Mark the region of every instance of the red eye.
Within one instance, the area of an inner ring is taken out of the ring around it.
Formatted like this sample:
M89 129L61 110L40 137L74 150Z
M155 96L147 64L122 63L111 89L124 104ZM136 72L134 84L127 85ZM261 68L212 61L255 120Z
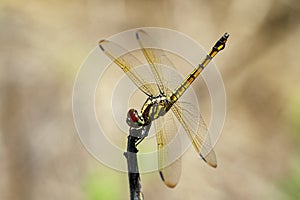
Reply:
M134 109L130 109L128 112L128 114L130 118L132 121L133 122L138 122L139 118L137 113Z

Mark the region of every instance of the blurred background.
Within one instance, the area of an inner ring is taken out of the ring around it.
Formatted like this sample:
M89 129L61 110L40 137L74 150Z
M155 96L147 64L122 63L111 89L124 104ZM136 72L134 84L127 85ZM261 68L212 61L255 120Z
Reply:
M98 40L128 29L146 26L155 26L169 28L182 32L192 37L208 50L226 30L231 36L225 51L218 55L215 61L223 77L227 95L227 117L222 135L216 147L219 165L217 169L211 169L196 157L192 148L183 157L182 175L178 186L174 189L166 188L157 173L142 174L142 183L145 199L260 199L288 199L293 200L300 199L300 56L300 0L243 0L212 1L196 0L185 1L173 0L163 0L89 1L43 1L31 0L27 1L3 0L0 4L0 64L0 112L0 171L0 199L7 200L67 199L80 200L119 199L129 199L129 188L126 174L115 171L100 164L83 147L77 135L72 116L72 88L79 67L91 49L95 47Z

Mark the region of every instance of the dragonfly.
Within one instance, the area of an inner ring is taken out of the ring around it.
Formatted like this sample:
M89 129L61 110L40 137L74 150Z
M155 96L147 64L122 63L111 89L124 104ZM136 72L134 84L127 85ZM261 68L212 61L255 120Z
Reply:
M162 65L166 65L175 68L173 63L167 56L165 51L161 49L149 48L155 41L145 30L136 30L135 37L146 60L150 69L149 71L155 79L155 83L148 83L135 68L143 63L133 54L129 52L123 55L118 56L120 52L126 52L126 49L111 41L107 40L100 40L98 44L100 48L129 78L138 88L142 92L148 96L139 113L136 109L129 109L127 116L127 123L131 128L149 127L153 123L155 124L158 158L158 168L160 176L165 185L171 188L175 187L179 181L181 173L181 160L179 158L169 165L168 162L172 154L166 147L171 143L175 136L176 132L173 126L167 126L166 121L174 121L173 116L175 116L187 135L198 155L210 166L216 168L217 164L216 155L211 144L208 130L201 114L197 119L193 119L192 114L193 110L188 110L185 104L181 104L179 100L193 82L217 54L219 52L224 49L228 38L229 34L225 33L215 44L209 52L198 65L194 69L175 89L169 88L162 71ZM193 128L196 122L198 128ZM146 134L141 141L148 135Z

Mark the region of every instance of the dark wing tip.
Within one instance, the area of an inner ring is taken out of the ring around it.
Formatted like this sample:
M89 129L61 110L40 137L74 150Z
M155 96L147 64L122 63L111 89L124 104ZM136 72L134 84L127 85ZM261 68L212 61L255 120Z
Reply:
M165 181L163 174L160 170L159 173L162 180L163 181Z
M169 183L171 182L166 181L163 175L162 171L159 171L160 176L162 180L165 184L167 186L170 188L174 188L177 184Z
M166 186L167 185L169 188L175 188L176 186L176 184L171 184L167 182L164 182Z
M139 35L138 31L139 33L139 29L135 34L136 35L136 39L139 40L140 38L139 39Z
M141 29L139 29L138 31L137 29L135 36L136 34L136 39L139 40L140 40L140 34L139 36L140 33L145 34L147 33L143 30Z
M102 41L101 39L98 43L99 47L102 51L105 51L102 45L105 41L103 38Z
M215 168L217 168L218 165L216 164L206 162L212 167Z
M202 159L209 165L214 168L217 168L217 163L215 162L210 162L201 154L199 154Z

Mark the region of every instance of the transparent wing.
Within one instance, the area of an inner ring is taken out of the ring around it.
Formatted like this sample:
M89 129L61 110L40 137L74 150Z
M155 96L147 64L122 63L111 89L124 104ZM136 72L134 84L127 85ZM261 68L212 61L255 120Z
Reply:
M176 186L180 178L181 172L181 162L180 158L181 148L180 142L176 135L178 132L177 126L173 116L172 112L168 112L164 117L159 118L154 121L156 132L158 152L158 163L159 171L161 178L167 186L172 188Z
M102 40L99 42L99 46L102 51L116 64L121 68L137 87L144 93L148 96L155 96L155 89L142 78L135 69L135 67L143 65L142 64L142 62L136 58L133 54L127 52L130 52L119 45L111 41L106 40Z
M199 153L200 157L207 163L214 168L217 167L217 163L216 156L211 143L210 135L208 134L208 130L206 125L200 113L197 117L193 112L191 112L194 110L188 107L193 105L189 104L186 104L178 102L177 102L171 108L174 114L180 123L191 140L195 150Z
M174 65L166 55L162 49L157 49L155 42L146 32L142 30L138 30L136 33L136 37L138 41L144 55L146 59L150 66L153 75L156 81L157 86L159 89L160 93L167 94L168 91L166 90L168 85L167 81L165 80L162 68L162 65L175 68Z

